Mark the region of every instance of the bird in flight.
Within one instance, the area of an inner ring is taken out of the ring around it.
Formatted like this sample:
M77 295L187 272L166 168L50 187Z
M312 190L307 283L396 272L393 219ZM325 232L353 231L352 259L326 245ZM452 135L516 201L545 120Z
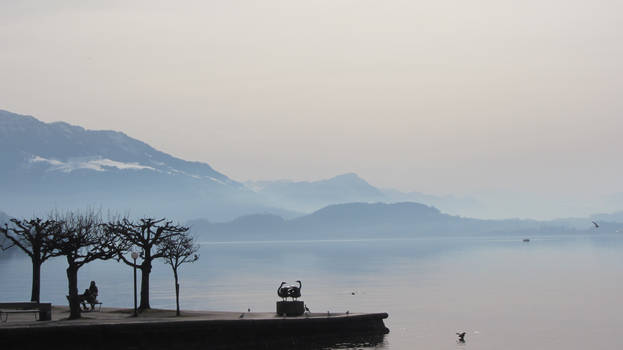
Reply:
M464 343L465 341L464 337L465 339L466 332L457 332L456 335L457 335L459 339L458 340L459 342Z
M599 225L594 221L591 222L594 224L595 228L599 228Z

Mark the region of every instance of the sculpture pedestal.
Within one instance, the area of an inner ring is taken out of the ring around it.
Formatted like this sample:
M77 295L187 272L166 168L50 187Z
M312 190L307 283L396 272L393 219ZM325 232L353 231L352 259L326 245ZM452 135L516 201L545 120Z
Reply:
M304 311L304 301L277 301L276 306L277 314L281 316L281 315L292 316L298 316L303 315Z

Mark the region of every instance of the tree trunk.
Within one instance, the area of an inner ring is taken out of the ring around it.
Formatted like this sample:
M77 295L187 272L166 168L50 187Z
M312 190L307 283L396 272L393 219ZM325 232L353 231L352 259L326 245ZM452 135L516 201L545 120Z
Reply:
M151 270L151 264L149 261L145 261L140 267L141 271L141 297L139 309L141 310L150 309L149 296L149 278Z
M32 283L31 298L31 302L35 302L39 303L40 301L40 280L41 262L35 259L32 259Z
M176 272L174 274L175 279L175 283L176 301L176 316L180 316L179 294L179 289L178 276Z
M69 298L70 314L69 319L77 319L81 317L81 313L80 304L78 293L78 267L72 264L66 270L67 274L69 293Z

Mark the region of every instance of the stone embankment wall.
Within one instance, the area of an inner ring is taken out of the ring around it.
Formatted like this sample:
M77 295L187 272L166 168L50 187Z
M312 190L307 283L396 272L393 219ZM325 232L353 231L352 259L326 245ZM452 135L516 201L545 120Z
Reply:
M63 325L61 321L48 325L0 328L0 339L2 339L2 349L112 349L229 349L234 348L273 349L281 345L295 346L302 349L319 345L328 346L333 343L342 343L346 342L372 344L383 341L383 335L389 332L382 321L389 316L385 313L378 314L363 314L346 316L281 318L265 319L160 321L153 321L106 324Z

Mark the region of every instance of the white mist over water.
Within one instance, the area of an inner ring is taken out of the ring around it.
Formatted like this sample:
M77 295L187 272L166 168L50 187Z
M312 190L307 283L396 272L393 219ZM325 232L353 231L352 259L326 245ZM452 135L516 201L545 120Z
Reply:
M511 237L338 241L203 243L199 262L182 267L181 284L181 305L183 309L247 311L273 311L277 300L276 289L281 281L303 280L302 298L313 312L388 312L390 316L386 323L391 331L377 348L400 349L453 349L458 346L476 349L550 349L622 348L623 340L617 333L623 326L620 297L623 287L623 253L623 237L612 235L566 236L532 237L531 243L523 243L520 238ZM104 306L132 307L132 269L113 261L86 265L80 272L79 287L84 290L91 279L97 281ZM27 259L16 258L1 261L0 276L6 282L0 288L0 300L26 300L30 294L30 264ZM64 260L57 259L43 264L42 300L64 305L67 288ZM151 296L152 308L175 308L172 273L167 265L156 263L152 272ZM458 329L467 331L466 344L457 346L455 333Z

